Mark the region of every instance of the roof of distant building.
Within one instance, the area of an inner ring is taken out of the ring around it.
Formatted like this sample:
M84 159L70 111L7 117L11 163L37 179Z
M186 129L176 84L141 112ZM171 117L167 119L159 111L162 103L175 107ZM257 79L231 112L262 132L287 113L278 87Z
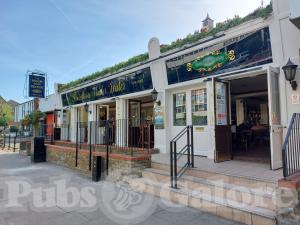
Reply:
M6 102L10 105L12 106L10 107L14 107L13 108L18 105L19 105L19 103L13 100L10 100Z
M206 17L202 22L208 21L209 20L214 21L214 20L210 18L209 14L207 12L207 16Z

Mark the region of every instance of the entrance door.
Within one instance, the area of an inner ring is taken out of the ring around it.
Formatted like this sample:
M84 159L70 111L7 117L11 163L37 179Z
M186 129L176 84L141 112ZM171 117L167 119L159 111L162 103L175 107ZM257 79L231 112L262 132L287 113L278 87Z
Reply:
M98 121L104 121L108 120L108 106L104 105L100 105L98 111L99 109L98 114Z
M130 122L128 123L130 123L132 127L136 127L139 126L140 122L141 114L141 103L140 101L130 100L129 101L129 116Z
M77 121L79 121L79 139L80 143L87 143L88 141L88 113L85 108L86 107L79 107L78 110L77 114L78 116Z
M231 160L232 156L232 147L231 124L230 119L229 111L230 113L229 104L229 83L221 81L215 78L212 79L213 85L214 100L215 126L215 162L222 162L227 160Z
M268 85L269 107L269 112L270 134L271 157L271 169L277 169L282 167L282 154L281 150L282 142L282 128L280 118L280 108L279 101L280 103L279 94L279 70L275 68L270 67L268 71Z
M141 132L140 128L141 110L141 102L139 101L133 100L129 100L129 119L128 124L129 134L128 138L129 146L132 147L138 147L139 145Z

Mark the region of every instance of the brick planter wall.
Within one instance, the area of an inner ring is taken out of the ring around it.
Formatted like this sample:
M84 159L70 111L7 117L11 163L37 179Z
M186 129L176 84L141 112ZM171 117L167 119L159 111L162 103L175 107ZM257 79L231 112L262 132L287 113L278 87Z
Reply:
M67 147L58 146L52 145L46 145L46 149L47 161L55 164L67 167L73 169L79 170L89 175L90 175L89 166L89 152L85 150L80 150L78 153L78 163L77 168L75 164L76 162L76 153L75 149Z
M119 154L113 153L109 153L109 171L107 179L114 181L122 179L125 176L130 176L134 175L137 176L141 176L142 170L151 166L151 155L145 155L132 157L128 155ZM47 162L53 163L73 169L78 170L90 176L91 176L91 171L89 171L89 150L78 150L78 167L75 166L76 154L76 149L71 147L52 145L46 145L47 157ZM92 157L95 155L102 156L104 159L105 164L106 162L106 153L102 152L93 152Z
M298 173L291 176L286 179L282 179L278 181L278 200L279 200L278 204L278 208L277 217L278 225L296 225L300 224L300 173Z

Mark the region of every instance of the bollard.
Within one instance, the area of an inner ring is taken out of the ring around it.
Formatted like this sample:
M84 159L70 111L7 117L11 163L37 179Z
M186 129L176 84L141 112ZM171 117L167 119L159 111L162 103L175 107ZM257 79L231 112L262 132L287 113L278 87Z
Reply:
M14 143L13 152L15 152L16 148L16 135L14 138Z
M10 149L11 146L9 145L11 144L10 141L10 133L9 136L9 144L8 148Z

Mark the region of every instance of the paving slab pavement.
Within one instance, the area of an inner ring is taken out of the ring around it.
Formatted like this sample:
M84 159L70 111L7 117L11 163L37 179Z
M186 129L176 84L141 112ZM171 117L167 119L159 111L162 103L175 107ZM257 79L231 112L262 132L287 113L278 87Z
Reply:
M31 164L29 157L19 155L15 153L0 152L0 225L116 225L120 224L159 225L216 225L220 224L225 225L230 225L239 224L232 221L227 220L205 213L160 199L148 194L140 193L133 190L124 182L113 183L104 181L96 183L91 181L91 179L75 171L62 167L47 163Z

